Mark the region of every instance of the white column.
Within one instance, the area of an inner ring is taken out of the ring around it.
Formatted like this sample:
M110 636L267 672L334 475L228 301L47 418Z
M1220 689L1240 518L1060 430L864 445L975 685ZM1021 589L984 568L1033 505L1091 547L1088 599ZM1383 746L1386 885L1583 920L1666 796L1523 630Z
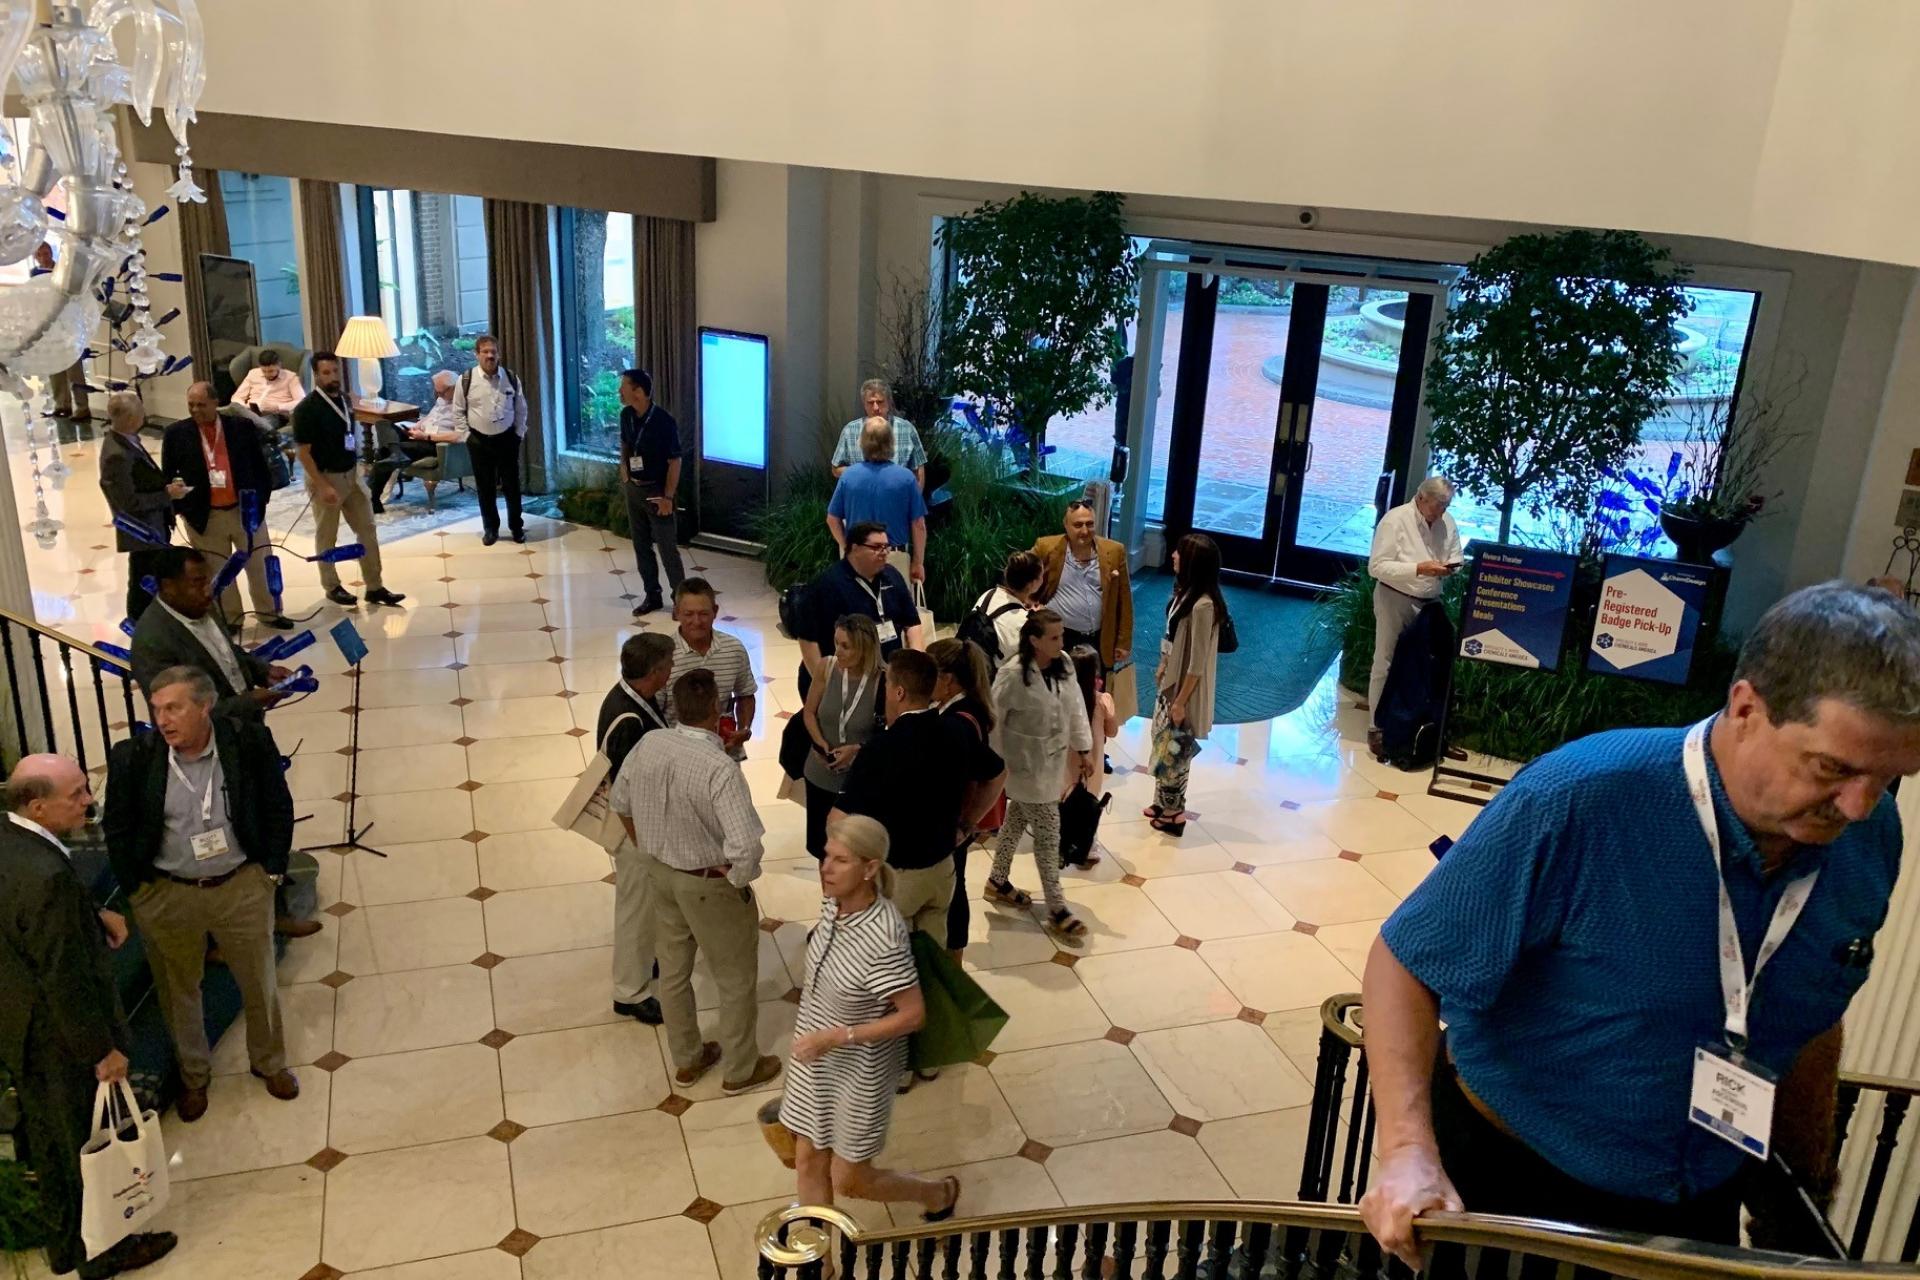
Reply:
M1910 1080L1920 1079L1920 1015L1914 993L1920 981L1920 778L1910 778L1902 785L1898 805L1905 835L1901 872L1885 924L1873 943L1875 953L1870 977L1848 1010L1842 1063L1845 1070ZM1897 1256L1920 1193L1920 1107L1909 1113L1884 1186L1865 1258L1893 1261ZM1850 1239L1853 1219L1874 1153L1884 1094L1865 1092L1851 1121L1849 1142L1842 1154L1840 1186L1832 1216L1844 1239Z

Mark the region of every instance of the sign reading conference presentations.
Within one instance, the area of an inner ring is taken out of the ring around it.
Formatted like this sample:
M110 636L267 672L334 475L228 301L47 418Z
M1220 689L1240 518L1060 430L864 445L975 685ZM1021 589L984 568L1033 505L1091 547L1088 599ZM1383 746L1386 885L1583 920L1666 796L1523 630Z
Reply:
M1480 544L1477 553L1462 608L1460 656L1475 660L1551 671L1557 667L1563 644L1577 560L1572 555L1525 547Z
M1589 670L1684 685L1689 675L1697 631L1710 586L1712 570L1670 561L1611 555L1606 560L1599 603L1587 664Z

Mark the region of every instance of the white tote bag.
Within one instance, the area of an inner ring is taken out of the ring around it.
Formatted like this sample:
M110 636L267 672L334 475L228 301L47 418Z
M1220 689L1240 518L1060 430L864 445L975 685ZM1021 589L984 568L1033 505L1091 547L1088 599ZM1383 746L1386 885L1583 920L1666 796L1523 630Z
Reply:
M626 719L640 720L636 713L629 712L615 718L599 745L599 749L583 770L573 788L554 814L553 821L557 827L573 831L592 840L611 855L625 838L625 828L620 816L610 808L609 793L614 780L611 760L606 753L607 738Z
M160 1123L154 1111L141 1111L130 1085L125 1080L100 1084L96 1092L93 1133L79 1155L83 1183L82 1236L89 1260L97 1257L127 1236L145 1228L166 1206L169 1196L169 1176Z

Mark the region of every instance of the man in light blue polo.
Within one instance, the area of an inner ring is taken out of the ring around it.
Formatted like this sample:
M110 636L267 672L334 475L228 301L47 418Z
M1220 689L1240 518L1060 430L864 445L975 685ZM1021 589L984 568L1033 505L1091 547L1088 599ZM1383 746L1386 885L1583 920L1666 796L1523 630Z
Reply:
M1886 917L1903 841L1889 783L1920 769L1920 619L1902 602L1874 589L1836 582L1797 591L1766 612L1743 647L1723 711L1693 728L1620 730L1584 738L1535 761L1501 792L1383 927L1365 972L1366 1048L1378 1111L1380 1164L1361 1211L1383 1248L1416 1259L1413 1218L1434 1209L1520 1215L1619 1231L1737 1244L1744 1172L1776 1150L1813 1185L1831 1187L1833 1112L1842 1014L1868 974L1874 936Z
M915 583L925 579L926 505L914 473L893 462L894 442L891 424L882 416L868 418L861 434L862 461L842 473L830 500L826 522L843 559L847 553L847 528L863 523L881 524L887 529L890 561L907 560L904 571Z
M916 428L911 422L894 414L890 383L878 378L865 381L860 388L863 416L852 419L843 426L830 465L836 479L862 459L861 436L866 420L875 417L888 418L894 435L894 461L910 470L924 493L926 454Z

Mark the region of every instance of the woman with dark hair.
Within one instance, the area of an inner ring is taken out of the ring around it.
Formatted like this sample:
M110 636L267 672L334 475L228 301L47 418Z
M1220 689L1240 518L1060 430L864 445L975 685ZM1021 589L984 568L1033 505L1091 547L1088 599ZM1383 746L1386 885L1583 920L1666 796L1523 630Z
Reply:
M1064 624L1058 613L1044 607L1031 612L1020 631L1018 653L999 669L992 692L1001 719L994 733L995 746L1006 762L1007 817L999 835L994 866L985 891L988 899L1020 907L1031 906L1031 896L1008 883L1012 860L1021 834L1030 827L1051 930L1068 939L1083 936L1087 927L1068 909L1061 886L1059 802L1064 797L1070 757L1077 777L1089 777L1095 767L1089 721L1070 664L1064 659Z
M1204 534L1190 533L1180 540L1172 556L1176 582L1170 596L1156 682L1157 696L1152 723L1151 767L1156 781L1156 802L1144 811L1154 829L1175 837L1184 834L1186 790L1192 758L1212 728L1219 631L1227 612L1219 587L1220 555L1217 544Z
M992 625L998 646L997 655L985 655L990 659L996 657L1002 661L1012 656L1017 648L1019 631L1029 612L1038 605L1034 597L1043 583L1044 568L1040 559L1030 551L1014 551L1006 560L1001 580L978 599L973 608L983 614Z
M803 770L806 800L806 850L817 859L824 857L828 817L845 783L850 767L864 744L885 726L880 709L884 679L879 669L880 644L873 618L849 613L836 619L833 661L825 677L809 687L801 715L812 745Z
M948 637L934 642L927 651L938 671L932 701L942 719L956 728L956 737L983 752L991 752L990 737L995 726L991 687L992 673L983 650L971 641ZM966 856L978 833L972 829L957 833L953 857L957 888L948 908L947 947L958 961L968 944L970 921L969 895L965 881ZM1003 821L1004 770L1000 778L971 788L962 806L962 816L987 812L975 825L983 831L997 830Z

